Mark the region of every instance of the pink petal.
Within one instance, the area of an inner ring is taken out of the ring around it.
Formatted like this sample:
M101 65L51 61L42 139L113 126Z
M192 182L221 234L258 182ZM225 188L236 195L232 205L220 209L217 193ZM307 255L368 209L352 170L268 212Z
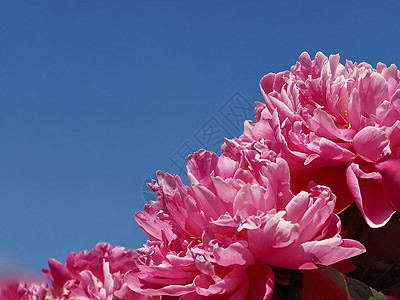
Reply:
M353 147L359 156L365 160L369 162L376 162L385 155L390 154L389 141L388 137L384 131L376 127L368 126L359 131L353 138Z
M321 159L325 161L327 165L335 165L342 164L348 162L349 162L355 159L356 155L350 151L342 147L336 143L329 140L325 138L321 138L319 142L320 151L319 156L320 154Z
M193 186L193 190L196 201L200 207L202 211L208 220L214 219L215 221L219 216L223 214L227 211L227 207L225 205L222 201L218 201L216 197L212 192L202 185L198 184Z
M387 83L384 77L380 74L376 72L371 72L373 73L368 73L365 77L360 79L360 85L359 90L361 99L364 99L361 103L362 111L361 109L361 114L368 115L372 114L376 114L376 110L379 105L385 100L389 100L389 95Z
M198 275L193 281L196 291L199 295L210 296L214 296L220 294L225 294L234 291L239 288L242 283L246 281L247 274L246 273L246 268L241 267L237 267L233 269L225 276L225 272L220 274L216 274L217 276L212 277L202 274Z
M247 218L248 216L256 214L257 210L260 207L259 204L262 196L260 187L256 185L252 186L249 184L244 185L237 193L235 198L233 202L233 213L239 212L242 217Z
M400 117L393 125L392 127L388 128L388 130L386 132L387 136L388 135L390 142L390 147L394 155L400 157Z
M189 178L191 185L200 183L205 186L209 187L211 180L210 176L211 172L215 169L218 162L218 156L214 153L203 149L189 156L187 166Z
M184 285L173 285L173 284L165 286L159 285L161 286L155 287L153 283L149 285L144 281L137 276L137 272L128 272L125 276L125 281L130 289L138 293L143 295L156 296L166 295L175 296L180 296L194 291L194 287L193 283L188 284Z
M348 258L356 256L361 254L366 251L365 247L360 243L358 241L345 239L341 240L340 238L333 238L329 239L325 239L321 241L313 241L303 244L302 247L305 253L313 254L313 260L317 263L324 265L330 265L339 262ZM305 263L302 267L302 269L314 269L315 265L313 266L309 263Z
M248 236L249 248L254 254L256 258L264 262L269 263L268 258L274 253L282 251L280 248L287 247L295 243L299 235L300 229L298 224L293 224L290 222L283 219L285 212L283 211L276 213L272 211L267 222L260 228L248 231ZM278 250L274 250L274 248L279 248Z
M357 164L351 163L348 168L346 174L348 186L356 203L369 226L375 228L383 226L387 223L393 214L394 211L385 195L382 184L368 177L375 176L372 174L364 173Z
M358 130L360 125L361 107L361 101L359 93L357 89L355 89L351 92L350 96L350 100L348 106L348 110L347 119L351 127L357 130Z
M337 196L336 200L335 213L340 213L345 209L353 202L353 198L347 186L346 177L346 171L347 167L346 165L330 166L323 166L318 168L314 168L310 166L305 166L296 161L291 159L287 159L290 166L291 188L292 192L296 194L307 189L308 184L312 181L319 185L324 185L329 186L333 194Z
M383 184L384 189L387 197L392 205L396 210L400 211L400 158L389 158L389 159L379 162L376 165L377 170L382 174Z
M260 87L263 93L267 94L275 90L276 90L280 91L282 87L285 83L285 80L282 78L287 75L289 72L282 72L277 74L271 73L268 74L263 77L260 82Z
M212 180L216 190L218 198L222 200L225 204L228 210L228 211L232 211L232 205L236 196L238 190L231 186L225 181L220 177L213 177Z
M274 291L275 276L273 270L269 266L264 264L260 262L258 262L248 270L249 286L248 290L247 299L254 299L267 300L271 299Z
M221 156L218 161L218 163L216 167L216 174L214 175L217 175L224 179L231 178L233 177L238 168L239 163L230 158L225 156ZM237 145L233 146L236 147L236 146Z
M229 245L225 248L221 247L216 244L214 247L213 252L215 259L218 264L222 266L228 266L232 267L239 266L250 266L254 264L255 260L253 255L241 242L236 242Z
M157 215L159 211L154 209L152 206L146 205L145 204L144 211L140 211L135 214L135 220L140 228L145 232L147 236L153 240L162 240L163 234L164 234L166 238L170 241L175 240L177 236L173 231L171 224L160 219Z
M331 116L321 109L319 108L314 110L314 114L310 120L309 129L314 132L320 137L324 137L331 140L336 141L340 139L342 140L346 140L338 128L335 124Z
M55 284L60 285L62 286L64 283L72 278L71 274L67 268L67 267L63 265L63 264L52 258L51 258L47 260L50 268L51 278L49 277Z

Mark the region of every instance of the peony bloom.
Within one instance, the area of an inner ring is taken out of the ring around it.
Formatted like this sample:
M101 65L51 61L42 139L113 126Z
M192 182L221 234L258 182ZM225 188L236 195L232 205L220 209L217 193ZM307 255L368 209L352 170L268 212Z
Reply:
M301 54L299 61L288 71L275 74L270 73L262 78L260 85L265 104L256 103L256 124L248 121L245 126L244 140L266 140L273 141L280 152L290 165L293 191L299 191L305 188L310 181L329 186L338 197L335 212L339 213L348 207L354 199L366 221L372 227L381 227L388 221L395 210L400 210L400 123L400 72L394 64L388 67L379 62L375 70L367 63L358 64L348 61L343 66L339 61L339 55L332 55L328 58L319 52L312 61L307 53Z
M40 300L45 299L46 294L47 296L48 285L44 283L14 283L8 285L0 290L0 299L9 300Z
M188 176L191 187L184 186L180 178L158 171L157 176L158 183L154 182L151 188L157 195L158 200L146 205L143 212L138 212L135 217L138 224L151 239L140 251L137 268L126 275L126 283L135 292L152 296L168 295L188 299L202 299L207 296L216 299L270 299L273 293L275 278L273 267L305 270L317 268L313 262L329 265L365 252L363 246L359 242L340 238L341 222L334 213L335 197L326 186L311 185L308 192L303 191L294 196L289 189L289 169L286 162L260 142L244 147L232 141L227 141L222 157L202 149L188 158Z
M170 296L174 299L201 299L210 297L214 299L270 299L273 293L274 281L274 273L270 267L256 260L247 248L245 241L227 242L222 246L223 241L214 238L214 242L204 243L195 240L187 245L177 246L165 241L148 241L144 248L138 250L141 255L141 264L138 264L138 270L129 272L126 276L126 282L131 289L139 293L152 296Z
M135 262L137 255L134 250L126 250L121 247L112 248L112 246L106 243L98 243L95 248L88 252L84 251L77 253L69 253L65 266L54 259L49 259L49 269L43 270L46 275L53 283L49 291L48 299L93 299L97 300L132 299L146 300L151 298L133 293L126 285L124 281L124 275L129 271L136 268Z

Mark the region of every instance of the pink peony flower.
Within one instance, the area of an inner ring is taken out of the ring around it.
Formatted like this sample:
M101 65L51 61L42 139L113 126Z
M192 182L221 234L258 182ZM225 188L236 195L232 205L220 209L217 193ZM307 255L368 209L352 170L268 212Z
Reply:
M138 264L138 270L127 273L125 280L130 288L139 293L154 296L169 296L178 299L201 299L205 298L220 299L270 299L273 293L274 279L274 273L270 267L254 259L243 241L233 242L225 247L193 241L184 248L176 247L166 241L148 241L144 248L140 249L141 257L141 264ZM221 255L214 257L214 250Z
M40 300L44 299L47 294L48 285L45 283L38 283L32 282L34 283L12 283L0 289L0 299L9 300Z
M275 74L270 73L262 78L260 85L265 104L256 103L256 123L246 122L243 140L267 140L274 141L279 150L290 165L293 191L299 191L305 188L310 181L329 186L338 197L335 212L340 212L347 208L354 200L358 206L366 221L372 227L379 227L384 225L395 211L400 209L400 126L400 72L394 64L388 67L379 62L376 69L365 63L357 64L347 61L345 65L340 64L338 55L332 55L328 58L319 52L312 61L307 53L300 54L299 62L288 71Z
M154 298L139 295L133 292L129 289L124 281L124 276L127 272L136 268L135 262L137 258L137 253L133 250L126 250L121 247L112 248L112 246L106 243L98 243L95 248L88 252L84 251L77 253L69 253L65 266L54 259L49 259L49 269L42 270L45 274L53 283L49 291L48 299L94 299L98 300L131 299L136 299L145 300Z
M126 283L134 292L154 296L168 295L188 299L201 299L211 296L215 299L271 299L275 280L274 267L306 270L316 268L313 262L329 265L362 253L366 250L359 242L340 238L341 225L338 216L333 213L336 199L327 187L315 185L295 196L290 192L289 169L287 163L261 142L256 142L247 148L228 140L222 156L203 150L191 155L188 160L188 174L191 188L182 184L180 178L158 171L157 176L158 183L154 182L151 188L157 195L158 200L146 205L143 212L138 212L135 217L138 224L151 239L140 251L137 268L126 275Z

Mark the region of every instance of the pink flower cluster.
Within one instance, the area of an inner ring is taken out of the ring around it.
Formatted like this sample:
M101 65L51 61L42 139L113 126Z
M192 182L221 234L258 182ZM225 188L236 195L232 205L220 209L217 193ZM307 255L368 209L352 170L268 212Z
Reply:
M47 293L48 285L45 283L39 283L34 282L30 283L10 283L4 288L0 289L0 299L9 300L39 300L44 299Z
M294 284L293 276L300 276L300 292L306 299L313 299L306 282L325 288L332 284L317 266L352 265L349 259L364 253L366 249L358 240L343 236L340 214L355 202L367 224L372 228L384 226L400 207L400 71L393 65L389 67L379 63L376 69L365 63L358 64L347 61L345 65L340 64L338 54L327 57L319 52L313 61L306 52L289 71L263 76L260 85L265 103L256 103L256 122L246 121L243 136L225 141L220 155L202 149L188 157L187 172L190 185L186 186L179 177L157 171L157 180L149 185L158 197L135 215L136 223L150 238L141 249L129 250L100 243L90 252L71 253L64 264L49 258L49 269L43 271L52 284L23 284L11 285L0 290L1 299L94 299L98 300L129 299L286 299L277 295L277 288ZM334 290L330 297L347 299L347 295Z
M365 248L357 241L340 238L341 220L333 212L336 200L329 188L312 184L309 189L294 195L290 191L289 168L286 162L259 141L245 147L228 140L220 158L214 153L202 150L190 156L188 160L188 175L191 187L184 186L179 177L157 172L158 183L151 185L158 199L145 207L144 212L136 213L136 221L151 239L140 252L137 269L128 273L126 279L128 286L137 293L154 296L165 295L199 299L210 297L214 299L270 299L274 290L275 277L272 267L304 270L317 268L314 262L329 265L363 253Z
M57 299L86 299L105 300L124 299L141 300L152 299L147 297L137 294L128 288L124 280L124 276L128 271L135 270L136 266L135 262L138 255L134 250L126 250L121 247L112 248L109 244L103 243L98 243L94 249L89 252L85 251L78 253L69 253L65 266L54 259L49 259L49 269L42 270L45 274L52 282L52 286L48 290L46 298L50 300Z
M321 53L317 53L313 61L306 52L300 56L299 62L289 71L276 74L271 73L263 77L260 85L265 104L258 103L256 109L256 123L247 122L244 136L251 140L265 139L275 144L282 156L290 164L293 190L301 190L311 181L329 186L338 197L336 212L340 212L347 208L354 200L358 206L366 221L372 227L380 227L387 223L394 211L400 209L400 115L400 72L394 64L388 68L380 62L375 70L367 63L356 64L349 61L344 65L340 64L338 55L332 55L328 58Z

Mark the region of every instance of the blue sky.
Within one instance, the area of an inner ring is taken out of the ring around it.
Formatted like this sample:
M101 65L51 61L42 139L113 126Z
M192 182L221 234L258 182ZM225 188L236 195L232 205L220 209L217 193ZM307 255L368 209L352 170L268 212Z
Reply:
M143 182L158 169L172 173L179 172L172 163L186 153L185 144L196 150L201 147L215 149L223 130L228 137L241 135L237 123L240 113L229 115L229 109L242 105L247 114L251 111L245 106L261 100L258 84L264 74L289 69L304 50L312 56L319 50L327 55L340 53L342 60L365 61L375 66L377 62L400 65L400 27L398 21L399 1L338 1L332 2L310 1L254 1L246 4L242 1L64 1L0 1L0 273L22 272L38 272L47 265L47 258L53 257L63 262L69 252L93 248L99 240L130 248L140 247L147 239L134 222L134 212L141 210L149 194L143 194ZM220 135L210 138L204 132L213 128L220 130Z

